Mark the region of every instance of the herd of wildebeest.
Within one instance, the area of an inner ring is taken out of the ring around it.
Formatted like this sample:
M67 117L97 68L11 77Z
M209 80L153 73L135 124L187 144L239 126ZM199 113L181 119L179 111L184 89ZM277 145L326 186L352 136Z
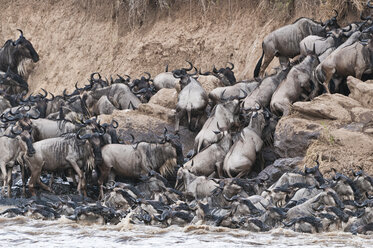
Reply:
M265 231L277 227L288 227L300 232L314 232L341 230L357 233L373 232L373 179L362 170L351 172L350 177L334 170L333 178L323 178L317 160L314 167L303 170L286 166L287 158L278 160L256 176L250 174L263 144L270 143L278 118L289 114L294 101L306 101L328 92L348 94L345 77L371 78L373 58L372 17L367 16L344 27L337 25L338 11L335 16L323 23L303 17L268 34L262 44L263 53L255 69L254 79L236 82L233 65L203 73L189 62L189 67L163 72L152 79L150 74L133 80L129 75L104 80L98 72L92 74L87 85L81 88L76 83L73 92L54 95L42 89L43 93L29 94L25 61L38 62L39 56L22 32L17 40L8 40L0 50L0 114L0 164L3 181L2 193L10 198L13 185L22 186L22 193L32 198L23 198L23 203L2 213L6 216L34 214L43 218L57 218L63 214L74 220L99 217L105 222L117 223L125 217L134 223L166 225L207 224L258 231ZM116 132L119 124L115 119L110 123L100 123L96 115L110 114L115 110L137 109L140 104L145 103L162 88L177 88L178 98L175 113L175 132L169 132L165 127L159 140L137 140L131 133L123 137ZM180 124L196 134L194 147L184 158L182 141L179 134ZM76 186L82 201L71 195L61 195L41 192L57 190L55 185ZM274 57L279 57L280 66L266 76L264 71ZM207 94L202 85L206 83L221 85ZM12 180L17 177L21 183L13 184ZM368 0L367 8L373 7Z

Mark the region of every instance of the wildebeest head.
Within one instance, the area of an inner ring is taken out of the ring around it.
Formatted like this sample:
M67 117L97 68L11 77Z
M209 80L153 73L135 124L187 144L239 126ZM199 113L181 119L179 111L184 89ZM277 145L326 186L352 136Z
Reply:
M88 140L92 148L94 156L95 164L97 165L101 164L103 160L101 151L101 147L106 144L105 143L103 139L103 134L104 136L105 132L101 130L100 132L87 133L82 136L81 137L80 132L83 130L81 129L80 129L77 134L77 139L80 140Z
M33 62L38 62L39 60L39 56L37 52L35 50L33 46L30 41L26 39L23 35L23 31L19 29L16 29L21 33L19 38L14 42L11 44L16 47L16 48L13 55L14 56L22 58L29 58L33 60Z
M267 123L266 116L266 115L263 110L257 110L259 111L255 111L251 114L250 121L248 127L253 130L260 136L262 135L262 132Z
M108 135L110 138L110 142L106 141L106 143L116 144L120 143L119 142L117 134L116 129L118 126L119 125L117 121L113 119L111 123L110 124L106 123L102 124L101 126L105 132L106 133L105 136Z
M340 28L340 27L337 22L337 18L339 13L334 9L332 10L335 12L335 16L334 16L328 20L324 23L324 26L330 30L338 28Z
M212 72L208 72L202 73L200 69L199 73L201 75L213 75L221 80L222 83L226 86L234 85L236 83L236 79L234 75L233 68L234 70L234 64L230 62L228 62L229 66L225 68L220 68L218 71L214 65L213 70Z
M168 133L168 131L166 127L164 127L164 130L163 137L161 137L161 142L159 143L163 143L168 142L175 148L177 156L177 163L178 165L182 165L184 161L184 158L182 150L182 145L180 140L180 136L178 134L174 134Z
M191 74L187 73L184 69L178 70L176 70L172 71L173 75L175 78L179 78L180 80L181 89L182 89L191 82L193 75L194 77L197 73L198 72L196 68L195 67L195 72Z
M5 136L12 138L17 138L20 142L21 147L23 147L23 150L27 150L27 155L31 157L34 153L35 155L35 150L32 144L32 138L31 133L32 129L28 130L23 130L25 129L15 126L11 126L11 134ZM19 129L18 131L16 130Z

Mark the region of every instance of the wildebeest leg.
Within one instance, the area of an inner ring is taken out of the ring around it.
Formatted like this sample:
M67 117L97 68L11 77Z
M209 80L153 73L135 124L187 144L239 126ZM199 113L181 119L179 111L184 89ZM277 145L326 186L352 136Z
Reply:
M52 192L52 190L49 186L45 185L42 181L41 183L40 177L41 176L39 176L36 181L41 187L43 189L49 192Z
M7 188L8 198L12 197L11 196L11 192L12 180L12 169L14 168L10 167L7 170Z
M176 110L177 112L175 116L175 132L178 132L179 130L179 128L180 120L185 113L185 111L183 110Z
M41 167L39 171L39 168L34 168L34 170L31 170L31 174L29 182L29 190L32 196L36 196L35 189L36 188L34 188L38 178L39 178L40 181L40 179Z
M333 75L335 73L335 69L333 68L325 68L325 69L323 68L324 73L325 71L325 76L326 78L324 83L323 83L326 90L328 94L330 94L329 85Z
M26 184L25 171L25 167L24 163L22 164L20 164L21 170L22 187L22 193L25 198L26 195L26 188L25 190Z
M104 195L103 190L103 185L109 174L111 170L111 167L108 167L104 165L102 165L99 167L100 173L100 175L98 179L98 184L100 188L100 194L99 198L102 199L103 199Z
M2 162L0 166L3 177L3 183L2 194L4 197L5 191L5 189L7 176L6 163L4 162Z
M223 178L223 162L219 162L215 164L216 169L218 177L219 178Z
M70 167L68 170L68 175L72 180L73 182L71 183L75 186L77 186L77 183L75 175L72 169Z
M264 61L261 67L259 76L262 77L263 77L266 69L273 59L275 55L276 54L269 54L271 55L265 54Z
M71 165L73 169L74 169L77 174L79 178L79 181L77 190L79 194L82 194L82 188L83 190L83 195L86 196L87 196L86 191L86 186L84 174L81 170L76 162L73 158L66 158L66 159Z
M51 189L52 185L54 178L54 173L52 172L50 176L49 186Z
M283 70L287 68L289 63L289 59L288 57L280 56L279 59L280 65Z

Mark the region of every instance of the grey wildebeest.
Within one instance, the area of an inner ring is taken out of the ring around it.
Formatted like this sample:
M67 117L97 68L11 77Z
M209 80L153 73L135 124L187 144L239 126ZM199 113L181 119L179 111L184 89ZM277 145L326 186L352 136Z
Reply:
M212 174L218 171L222 166L224 159L230 148L232 144L232 138L230 134L225 134L225 132L220 132L222 133L215 135L219 137L217 142L207 147L197 154L189 161L183 165L183 168L188 169L192 173L198 176L212 176L217 177L217 174Z
M254 71L254 77L263 76L266 69L275 56L279 57L280 64L284 67L288 63L289 59L294 57L300 54L300 42L306 37L310 35L314 35L325 36L327 27L339 27L336 21L337 15L326 22L325 24L317 22L311 19L302 17L297 20L293 23L282 27L272 32L265 37L262 43L262 48L263 50L262 55L258 62ZM263 56L264 58L263 66L262 64Z
M34 187L37 182L45 190L52 191L49 187L41 182L40 177L42 170L50 171L51 172L73 168L79 178L78 188L77 189L80 194L83 189L83 194L86 195L85 186L85 176L82 170L87 169L93 169L94 163L94 154L88 137L81 137L78 131L78 134L73 133L65 134L64 136L55 138L47 139L33 143L35 151L34 157L25 156L26 163L31 172L31 177L29 183L29 190L34 197L35 193Z
M208 97L206 92L198 81L192 77L192 75L187 74L182 71L178 70L173 72L173 76L176 78L180 78L181 90L178 95L178 101L176 106L175 125L175 131L178 132L179 130L179 125L180 121L183 117L187 116L187 121L189 129L193 130L197 129L200 123L202 118L205 114L205 110L208 103ZM197 117L193 129L191 123L193 117Z
M224 96L227 98L238 99L242 97L242 95L248 94L252 92L258 86L259 82L254 80L251 81L243 82L236 83L235 85L222 87L218 87L214 89L209 93L209 97L212 101L215 106L218 103L223 101L220 97Z
M315 75L316 79L321 83L323 83L327 93L330 93L329 86L330 81L333 76L333 80L335 83L335 90L338 90L340 81L344 77L353 76L361 80L363 73L371 73L373 60L372 62L373 43L371 39L367 44L360 42L356 42L361 34L361 32L357 31L344 43L334 51L316 68ZM373 31L371 27L368 31Z
M272 96L275 91L280 83L285 79L287 75L290 70L290 66L284 70L281 70L275 74L265 77L259 84L242 102L241 107L242 112L246 112L259 109L262 107L268 107Z
M8 67L8 70L4 73L0 71L0 89L4 90L5 91L9 94L16 94L20 92L26 91L27 93L28 89L28 85L26 81L24 81L22 77L15 73L10 70L10 67Z
M256 153L260 151L263 145L262 132L266 124L266 119L265 114L263 110L257 112L253 112L251 116L249 125L243 129L239 136L239 138L230 149L224 160L223 169L224 173L231 177L235 176L239 178L244 176L248 174L251 170L254 163L256 159Z
M43 118L39 119L32 120L32 124L33 128L32 134L34 142L50 138L53 138L61 136L62 134L76 132L80 127L77 125L65 120L56 120L42 119Z
M124 84L115 84L110 86L109 86L85 93L84 93L82 98L84 102L90 111L96 110L100 110L102 106L97 104L103 103L99 101L103 96L107 101L103 101L104 105L109 101L116 109L134 109L138 107L141 103L139 99L133 94L128 86ZM102 113L97 113L100 114Z
M22 63L24 59L32 59L35 63L39 61L39 56L33 47L30 41L27 40L23 35L22 30L18 29L21 33L19 38L15 41L9 39L0 50L0 71L6 72L9 66L10 70L18 74L24 78L27 78L27 73L24 68Z
M143 175L147 175L150 170L159 171L162 175L166 175L173 171L175 166L177 165L177 152L174 146L165 139L158 143L139 142L135 145L137 146L121 144L109 144L104 146L101 151L103 160L103 164L99 166L100 174L98 181L100 188L100 196L103 197L103 184L106 180L112 168L117 175L129 178L139 178Z
M154 77L153 82L153 84L155 88L157 91L163 88L175 88L177 85L179 81L179 78L175 78L172 72L168 72L168 66L167 64L165 72L163 72ZM186 72L191 71L193 68L193 66L191 62L187 61L187 63L191 66L188 68L181 68L180 71L184 72L186 75Z
M271 100L270 107L272 112L277 115L281 115L286 116L290 114L291 104L297 101L301 98L306 99L312 98L315 96L309 96L312 90L311 86L312 86L311 80L313 71L319 63L317 55L309 51L309 55L299 64L293 67L292 67L285 80L282 81L274 93ZM317 81L316 86L318 87ZM315 90L312 92L316 92Z
M230 131L231 128L236 125L237 127L239 124L239 111L240 113L239 100L232 100L226 99L226 102L216 105L212 111L210 116L204 124L201 130L195 138L194 145L194 151L197 153L202 149L214 143L216 143L219 139L215 131L219 132L219 130L226 131Z
M217 70L214 65L212 72L208 72L202 73L200 69L199 71L199 75L206 76L212 76L219 80L221 82L226 86L230 86L236 84L236 79L234 75L233 68L234 70L234 64L229 62L227 63L231 65L230 67L222 68L221 68L218 70Z
M7 186L8 197L11 197L12 171L14 166L17 161L23 167L23 156L27 153L31 157L35 152L32 143L31 134L26 130L15 131L13 125L11 128L11 134L9 135L0 136L0 168L3 175L3 184L2 194L4 194L5 186Z

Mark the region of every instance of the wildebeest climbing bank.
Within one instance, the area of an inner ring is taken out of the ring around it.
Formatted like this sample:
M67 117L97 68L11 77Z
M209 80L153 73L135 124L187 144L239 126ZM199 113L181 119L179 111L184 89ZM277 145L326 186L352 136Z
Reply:
M108 48L112 60L89 71L74 70L74 62L66 72L52 63L46 65L49 56L62 50L67 58L74 61L69 49L91 47L95 45L83 40L67 48L47 50L39 40L36 30L22 24L1 26L10 34L0 50L0 134L1 206L7 206L0 214L1 218L15 218L22 216L44 220L67 219L71 221L117 225L121 223L166 227L214 226L253 232L267 232L290 229L295 232L316 233L340 231L355 234L371 234L373 230L373 76L373 2L334 4L321 19L293 13L298 8L288 5L271 7L295 15L280 26L268 27L266 22L254 24L264 28L253 40L239 40L230 53L224 54L229 42L217 42L210 48L208 43L225 33L215 29L197 45L190 38L186 47L199 50L193 57L183 45L175 49L170 42L160 43L145 36L135 42L146 45L139 48L129 39L134 48L128 54L128 65L135 64L140 70L128 70L118 62L122 47L116 32L118 45ZM127 12L131 36L150 30L148 20ZM234 11L240 1L228 1L229 17L227 25L235 26ZM172 8L174 2L157 0L148 2L152 9ZM46 82L52 72L61 81L58 87L48 86L39 75L45 74ZM196 1L196 6L204 6L206 13L220 4L213 1ZM250 54L237 58L236 50L246 41ZM265 14L271 1L261 0L257 11ZM131 7L131 1L113 3L113 9ZM53 30L48 35L50 43L57 42L53 37L60 30ZM203 61L204 53L216 56L217 60ZM117 23L125 20L116 12L111 16ZM99 61L101 56L86 56L87 61ZM202 32L206 28L198 24L192 33ZM193 7L191 12L182 16L188 20L193 18ZM98 38L94 43L106 45L106 40ZM72 32L63 38L70 40L77 35ZM92 26L92 40L98 31ZM101 69L111 67L111 74ZM142 55L139 60L132 53ZM178 3L182 9L187 5ZM168 18L175 18L170 12Z

